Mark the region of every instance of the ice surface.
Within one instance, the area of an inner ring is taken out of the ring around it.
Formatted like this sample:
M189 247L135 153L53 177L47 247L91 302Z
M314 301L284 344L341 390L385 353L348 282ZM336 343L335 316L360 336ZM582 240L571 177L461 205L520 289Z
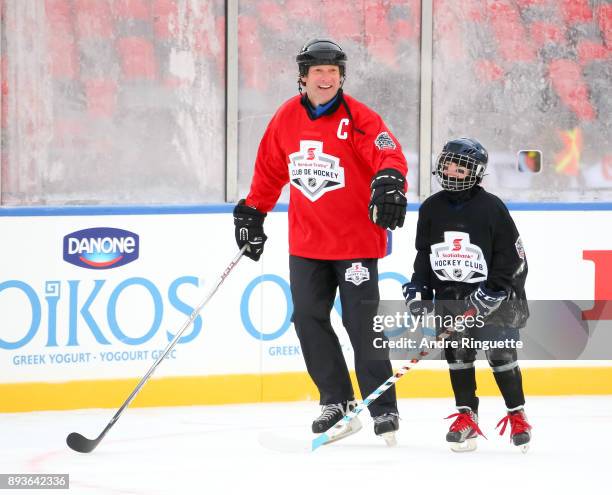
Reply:
M92 454L77 454L64 445L66 435L74 430L90 438L96 437L114 414L115 410L91 410L0 414L0 472L69 473L71 485L70 494L240 494L249 492L267 494L387 494L464 493L494 495L548 492L552 494L601 492L608 478L612 437L612 396L528 397L527 412L534 429L532 445L528 453L523 454L509 443L508 431L502 439L493 428L505 413L501 398L481 398L480 425L489 440L480 439L477 452L458 454L450 452L444 440L450 421L442 418L454 412L452 399L413 399L400 401L401 426L397 448L387 448L382 439L374 437L372 424L365 411L361 416L365 423L362 432L312 453L287 453L264 447L259 439L278 428L275 433L289 439L312 439L307 427L320 410L314 402L195 407L128 409ZM20 490L21 494L41 492Z

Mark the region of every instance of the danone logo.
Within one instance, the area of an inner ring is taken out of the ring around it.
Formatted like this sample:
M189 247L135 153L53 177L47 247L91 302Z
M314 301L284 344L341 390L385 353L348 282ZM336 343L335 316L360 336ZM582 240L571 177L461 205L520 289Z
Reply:
M67 262L80 267L92 269L108 269L118 267L136 260L139 255L139 236L132 232L120 229L104 227L99 227L77 231L65 236L63 242L63 259Z

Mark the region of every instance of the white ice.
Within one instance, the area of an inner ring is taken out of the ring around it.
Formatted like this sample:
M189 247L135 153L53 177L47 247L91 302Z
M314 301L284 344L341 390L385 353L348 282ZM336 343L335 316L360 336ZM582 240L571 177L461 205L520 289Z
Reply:
M225 406L127 409L96 450L89 454L76 454L65 445L65 438L72 430L94 439L114 414L115 410L93 410L0 414L0 473L69 473L71 489L52 493L89 494L242 494L246 493L279 494L398 494L465 493L470 495L585 494L604 492L609 484L612 438L612 396L566 396L562 397L528 397L527 412L534 431L529 453L523 454L509 443L508 431L502 439L493 428L504 413L502 400L498 398L481 398L480 425L489 440L479 439L477 452L456 454L450 451L444 440L450 421L442 418L454 412L452 399L416 399L400 401L401 424L398 447L390 448L373 434L371 420L363 412L364 428L354 436L311 452L293 453L281 452L262 445L261 440L274 431L283 438L308 441L308 426L319 410L315 402L235 405ZM20 490L13 493L38 493L42 491Z

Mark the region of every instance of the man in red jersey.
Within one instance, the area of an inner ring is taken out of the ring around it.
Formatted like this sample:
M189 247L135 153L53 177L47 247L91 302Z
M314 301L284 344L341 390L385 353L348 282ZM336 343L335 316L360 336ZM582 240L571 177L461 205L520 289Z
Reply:
M342 319L355 353L355 369L362 397L369 395L393 373L389 360L368 359L363 332L371 328L376 306L370 304L366 310L361 301L379 301L377 260L386 254L387 242L386 230L403 226L406 208L405 196L407 164L400 145L377 113L342 91L345 75L346 55L337 43L322 38L306 42L297 57L300 93L283 104L273 116L260 143L250 190L247 198L239 201L234 210L234 221L238 246L248 245L245 255L257 261L261 255L267 238L263 229L264 218L276 203L284 185L290 182L289 223L290 280L294 308L293 319L308 371L319 391L322 414L311 424L314 434L326 431L357 405L340 343L329 321L337 288L342 302ZM392 442L394 433L399 427L395 391L392 387L368 408L375 421L375 433ZM362 428L356 417L346 433L352 433Z

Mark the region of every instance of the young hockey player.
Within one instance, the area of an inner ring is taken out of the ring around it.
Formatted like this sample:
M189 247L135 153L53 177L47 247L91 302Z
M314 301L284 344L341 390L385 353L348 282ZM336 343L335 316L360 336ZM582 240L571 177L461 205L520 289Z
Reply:
M257 261L262 253L266 237L263 230L264 217L274 206L284 185L290 182L289 221L290 284L294 309L293 320L308 372L319 390L322 413L312 424L312 432L326 432L356 405L348 370L339 341L329 320L337 288L340 294L343 322L354 349L357 380L363 397L367 396L392 374L391 361L369 359L363 346L362 322L371 322L377 308L367 315L360 302L379 300L377 261L386 254L386 230L403 226L406 208L405 196L407 164L400 145L379 116L366 106L343 92L347 56L337 43L330 40L315 39L306 43L296 57L299 71L298 82L300 93L283 104L271 120L260 144L249 194L236 205L234 212L235 233L238 246L248 245L247 256ZM392 434L399 428L395 391L390 389L368 408L374 419L374 432L393 444ZM361 428L358 418L353 418L347 435Z
M404 297L409 307L416 308L417 293L424 300L449 301L465 301L465 303L453 303L460 313L475 316L472 326L463 333L457 335L477 340L502 341L509 339L519 340L519 329L524 326L529 315L524 287L527 274L527 261L519 233L506 207L498 197L485 191L480 184L487 166L488 153L476 139L458 138L447 142L437 160L435 174L443 189L423 202L419 210L416 239L417 254L414 263L414 273L410 282L403 286ZM476 447L476 438L481 432L478 425L478 412L479 400L476 394L475 368L476 346L454 348L446 345L445 353L458 412L446 418L455 418L446 437L453 451L473 451ZM507 408L507 414L499 423L502 435L509 423L512 442L526 451L531 436L524 410L525 401L516 347L487 349L486 356Z

